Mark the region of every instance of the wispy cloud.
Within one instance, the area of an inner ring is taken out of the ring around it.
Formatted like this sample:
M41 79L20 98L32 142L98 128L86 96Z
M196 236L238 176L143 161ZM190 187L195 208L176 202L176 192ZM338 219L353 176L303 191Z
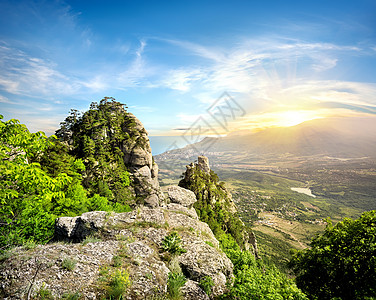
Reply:
M14 94L32 96L40 95L41 96L52 95L57 93L62 94L71 94L77 91L77 83L72 82L68 77L56 70L56 66L54 63L38 58L30 56L20 50L2 46L4 47L0 47L0 64L1 68L0 79L0 86L9 93Z
M8 98L2 95L0 95L0 103L12 103Z

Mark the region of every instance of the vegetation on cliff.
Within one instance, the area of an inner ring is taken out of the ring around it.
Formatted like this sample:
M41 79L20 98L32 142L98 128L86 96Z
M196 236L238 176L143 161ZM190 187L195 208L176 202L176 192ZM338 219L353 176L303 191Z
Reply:
M119 205L125 205L130 204L130 192L127 188L130 183L129 174L124 162L124 154L122 150L124 142L135 137L132 131L134 131L135 124L133 119L127 118L127 112L124 107L120 102L116 102L114 98L106 97L98 103L94 102L92 103L89 110L81 114L76 110L72 110L69 116L61 124L61 128L56 131L56 135L67 147L59 146L60 151L60 155L69 155L77 159L82 159L85 166L85 171L83 174L83 184L92 194L96 193ZM56 164L56 159L50 160L47 159L46 167ZM57 153L54 148L50 151ZM67 150L66 154L61 150Z
M129 137L116 125L124 114L117 113L121 104L109 98L104 98L99 105L93 103L89 111L80 116L77 111L73 111L63 124L61 129L57 132L59 139L54 136L48 137L42 132L30 133L26 126L14 119L4 122L1 115L0 123L0 250L28 242L45 243L53 237L53 229L55 218L62 216L77 216L87 211L100 210L129 211L128 201L132 198L128 189L130 182L129 174L122 160L122 153L116 144ZM109 142L101 137L103 128L109 128L113 135ZM73 138L67 143L68 136ZM128 128L133 128L131 123ZM102 131L101 135L98 130Z
M187 167L187 171L183 175L183 179L179 182L179 186L190 190L194 192L198 201L194 205L194 206L201 221L207 223L217 238L220 239L223 234L230 234L231 236L242 249L244 248L246 243L248 243L246 229L243 223L238 216L229 194L224 186L224 182L219 182L218 176L211 170L203 171L199 164L195 164Z

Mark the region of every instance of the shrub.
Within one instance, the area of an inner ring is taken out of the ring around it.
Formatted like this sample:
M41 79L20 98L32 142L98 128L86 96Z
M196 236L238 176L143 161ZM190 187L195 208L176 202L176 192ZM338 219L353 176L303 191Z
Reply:
M114 257L113 255L112 261L112 265L115 267L120 267L122 264L122 260L120 256L116 255Z
M186 283L186 279L183 274L179 273L174 273L170 272L168 275L168 283L167 281L168 288L168 292L169 298L173 300L177 300L181 298L181 294L180 290L182 286Z
M214 282L213 279L209 276L205 276L204 278L200 280L199 286L204 290L207 295L211 295L212 291L212 287L214 286Z
M69 258L64 258L62 262L62 268L67 270L70 271L74 270L75 267L77 262L76 261L76 260Z
M311 243L311 248L295 252L290 264L295 273L298 286L313 299L330 299L334 298L347 299L364 299L376 297L376 211L364 212L359 219L355 220L347 218L333 226L330 219L324 233L314 238Z
M52 295L51 291L47 288L46 287L44 282L38 291L36 295L37 299L44 300L52 300L55 298Z
M74 292L76 293L65 293L62 295L62 299L71 300L76 300L80 299L81 296L79 292Z
M114 300L120 299L118 300L122 299L126 292L128 288L131 284L128 271L126 270L120 269L116 269L114 273L110 275L108 283L107 293L109 298Z
M161 246L163 250L171 253L172 254L178 254L185 253L186 251L181 245L181 239L177 232L172 232L171 234L166 236L162 242L162 246Z

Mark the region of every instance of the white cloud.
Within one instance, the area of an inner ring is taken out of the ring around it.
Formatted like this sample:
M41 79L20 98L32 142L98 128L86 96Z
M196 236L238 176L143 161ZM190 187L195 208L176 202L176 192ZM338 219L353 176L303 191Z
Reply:
M171 89L180 91L185 92L189 91L192 85L193 84L203 79L205 75L205 74L202 73L200 69L190 69L192 70L184 69L177 69L175 70L170 70L160 84L160 85L165 86Z
M0 103L12 103L8 98L2 95L0 95Z
M77 91L79 85L69 78L56 70L56 65L51 62L35 57L29 56L20 50L2 47L0 50L0 64L1 68L0 79L0 86L6 91L13 94L25 95L37 97L57 94L71 94Z

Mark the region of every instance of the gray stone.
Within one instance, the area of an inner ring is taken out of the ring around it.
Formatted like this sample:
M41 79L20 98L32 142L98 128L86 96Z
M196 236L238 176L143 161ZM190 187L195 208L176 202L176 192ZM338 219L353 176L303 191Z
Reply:
M209 159L205 156L198 156L198 162L197 164L199 168L203 171L207 173L210 173Z
M208 300L210 299L208 295L200 288L198 283L194 281L190 280L188 280L182 288L181 291L184 298L184 299L191 300Z
M148 166L150 169L152 165L152 156L151 152L146 151L144 148L140 147L135 147L131 152L129 161L130 165L135 166Z
M123 269L128 271L132 283L123 299L145 299L156 293L164 294L167 290L167 283L169 270L165 261L165 253L161 249L161 244L165 237L173 231L177 231L181 238L183 247L187 252L177 257L177 262L181 267L188 280L182 291L184 299L209 299L199 286L200 280L209 275L214 281L213 298L226 290L226 281L232 279L232 263L220 249L219 244L207 224L198 220L197 215L193 214L191 209L176 203L170 203L167 208L150 208L143 206L133 211L124 213L90 212L78 217L68 217L58 218L56 222L56 235L59 239L72 242L79 241L89 235L96 234L102 241L83 244L71 243L53 243L46 245L40 245L33 249L18 248L13 250L13 255L3 261L0 267L0 278L1 296L5 298L24 299L33 276L38 272L31 296L35 297L37 291L44 283L55 298L60 299L65 292L79 291L83 299L103 299L99 271L105 267L112 273L115 269L113 265L113 256L121 257ZM68 271L60 267L64 258L74 259L76 263L74 270Z
M172 186L167 189L169 199L172 203L176 203L187 207L190 208L197 200L195 194L191 191L181 187L177 186Z
M109 213L102 211L97 211L93 212L88 212L83 214L79 217L61 217L56 219L55 224L55 240L71 240L75 242L82 241L86 237L98 231L99 228L103 227L104 218Z
M157 195L153 194L145 198L144 203L147 206L151 208L155 208L159 206L159 199Z

